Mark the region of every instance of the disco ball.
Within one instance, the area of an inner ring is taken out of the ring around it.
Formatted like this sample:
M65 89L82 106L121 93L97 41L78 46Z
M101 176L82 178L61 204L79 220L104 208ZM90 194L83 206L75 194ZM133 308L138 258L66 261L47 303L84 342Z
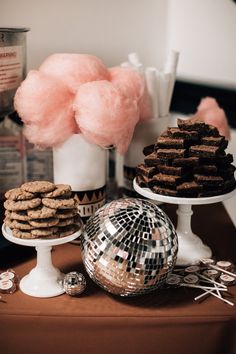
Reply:
M143 294L154 290L162 285L173 268L176 262L178 247L178 241L176 232L172 223L166 214L156 205L146 200L130 198L126 198L113 201L100 208L87 222L84 232L81 237L81 249L83 262L88 273L92 280L107 291L113 294L123 296L131 296Z
M79 295L83 293L86 287L86 280L83 274L73 271L74 272L67 273L64 278L63 281L63 286L66 293L71 296L75 296Z

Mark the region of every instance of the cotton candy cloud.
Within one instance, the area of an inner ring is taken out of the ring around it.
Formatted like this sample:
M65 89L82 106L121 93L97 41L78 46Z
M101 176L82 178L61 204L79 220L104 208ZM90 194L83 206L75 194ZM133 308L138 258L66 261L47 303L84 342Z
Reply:
M77 92L74 102L75 118L79 128L87 140L100 146L105 147L109 145L115 145L119 153L124 153L127 149L132 137L135 125L136 125L139 119L139 112L136 100L128 95L129 96L123 95L120 92L111 82L103 80L104 81L94 81L80 86Z
M59 146L73 134L78 133L83 134L88 141L103 147L114 145L120 153L125 153L131 141L135 126L141 120L151 118L151 108L149 98L142 75L133 69L116 67L108 69L98 57L85 54L77 54L57 53L48 57L37 70L31 70L16 92L14 100L14 107L25 124L24 131L25 135L29 141L42 148Z
M230 138L230 128L228 124L227 118L223 109L219 107L219 106L217 102L214 98L210 97L207 97L202 99L198 107L197 108L197 112L193 115L192 119L198 119L202 120L207 124L213 125L214 126L218 129L220 134L229 140Z

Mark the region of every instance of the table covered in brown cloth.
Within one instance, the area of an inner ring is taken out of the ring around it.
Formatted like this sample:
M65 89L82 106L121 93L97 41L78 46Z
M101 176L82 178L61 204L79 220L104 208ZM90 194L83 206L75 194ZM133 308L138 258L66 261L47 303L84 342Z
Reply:
M84 273L87 281L87 287L85 293L77 298L64 294L60 296L51 298L37 298L26 295L19 290L12 295L2 295L4 302L0 302L0 353L5 354L105 354L189 354L236 354L236 305L232 307L211 296L200 303L194 302L193 298L202 292L198 289L176 288L157 290L144 296L129 298L122 298L111 295L104 291L92 282L85 272L81 259L79 246L74 244L65 244L53 248L52 257L54 265L65 273L74 270ZM219 260L229 260L236 263L236 231L221 203L211 205L193 207L192 228L212 250L215 257ZM0 251L0 271L12 267L21 278L35 266L35 250L28 247L12 245ZM175 206L169 204L164 208L175 224L176 223ZM230 300L236 303L236 286L230 288L231 295Z

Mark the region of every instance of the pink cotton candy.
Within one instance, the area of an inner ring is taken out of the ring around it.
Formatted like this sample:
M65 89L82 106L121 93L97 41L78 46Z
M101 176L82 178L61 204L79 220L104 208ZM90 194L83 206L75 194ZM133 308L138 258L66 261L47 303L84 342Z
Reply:
M38 71L31 70L28 74L26 78L17 90L14 100L14 104L15 108L25 125L24 129L24 133L27 139L34 144L42 148L51 147L59 145L79 129L78 128L74 119L74 113L72 108L72 104L74 96L71 92L68 87L63 84L60 80L53 78Z
M93 81L98 80L109 80L109 74L108 70L104 65L100 59L93 55L70 53L56 53L48 57L42 64L39 69L39 71L57 78L61 80L69 87L71 91L75 94L79 86L84 83Z
M138 105L140 113L140 121L143 121L151 118L153 115L151 101L146 85L145 85L143 94L141 98L138 103Z
M139 118L139 112L136 101L121 94L115 86L110 82L104 80L100 81L96 81L82 85L79 88L74 102L75 116L76 121L82 133L87 140L102 147L105 147L109 145L115 145L118 152L123 153L126 151L132 138L134 128Z
M110 75L110 80L115 87L117 88L120 93L127 96L127 97L136 99L140 113L138 118L142 121L148 119L152 116L151 101L148 93L143 75L136 70L131 67L114 67L109 69Z
M35 124L26 124L23 131L26 138L30 142L37 146L37 147L42 149L50 147L55 147L61 144L66 140L73 134L78 132L78 129L74 119L65 119L61 116L57 119L45 125ZM71 114L73 117L73 112L71 107Z
M110 75L110 79L111 83L115 86L120 93L130 98L137 99L135 100L139 101L143 94L145 84L143 76L136 70L135 70L131 67L114 67L109 69Z
M219 107L218 103L215 99L210 97L207 97L202 99L197 109L197 112L193 115L193 119L199 119L203 120L206 124L209 124L215 126L219 131L219 133L227 139L230 139L230 128L228 124L227 118L223 109Z
M39 72L40 71L32 70L28 74L26 78L17 90L14 99L14 105L16 110L24 123L28 124L30 123L47 125L49 123L56 120L61 121L66 120L71 121L73 117L71 107L73 99L73 96L68 88L60 81L56 79L51 79L51 77Z

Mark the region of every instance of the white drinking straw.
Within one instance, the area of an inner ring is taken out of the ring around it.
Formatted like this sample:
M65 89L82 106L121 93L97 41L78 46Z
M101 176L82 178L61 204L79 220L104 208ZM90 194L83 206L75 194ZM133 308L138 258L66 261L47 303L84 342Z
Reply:
M203 286L194 284L182 283L180 283L180 286L193 288L197 288L205 290L216 290L216 288L214 287ZM218 290L223 291L227 291L227 289L223 288L217 288Z
M176 73L179 57L179 52L174 50L171 50L168 55L167 58L164 68L164 72L169 73L174 73L172 74L176 75Z
M207 295L209 295L213 292L215 291L208 290L204 292L196 298L197 300ZM220 292L216 286L215 284L214 286L216 291L218 295L222 298L222 296Z
M203 293L193 299L196 301L204 297L213 293L215 291L213 290L206 290L208 291L204 291Z
M228 287L223 284L216 281L201 274L197 273L195 274L199 276L199 278L204 279L210 283L217 285L221 287L227 288Z
M175 51L176 50L171 50L168 55L167 60L164 67L164 73L166 73L170 74L171 78L169 83L168 92L167 106L169 111L175 83L176 78L176 74L179 57L179 52Z
M168 104L169 100L169 87L171 79L171 73L166 73L160 72L160 76L159 95L159 103L158 101L159 109L159 117L165 117L169 112L169 108Z
M145 75L147 88L151 101L152 106L153 118L157 118L159 116L158 107L158 90L157 73L157 69L153 67L147 67L145 71Z
M137 66L142 63L140 61L138 55L136 52L133 52L128 54L128 59L131 64L136 67Z
M213 292L215 291L207 291L202 294L194 298L195 301L199 300L201 298L209 293L210 294L216 297L226 303L232 306L234 306L234 303L226 299L221 296L216 294L216 293Z
M219 290L218 290L216 285L214 285L216 289L216 293L222 298L222 296Z
M144 70L144 66L143 65L139 59L138 54L136 53L129 53L128 55L128 59L131 67L132 67L138 71L139 73L143 74Z

